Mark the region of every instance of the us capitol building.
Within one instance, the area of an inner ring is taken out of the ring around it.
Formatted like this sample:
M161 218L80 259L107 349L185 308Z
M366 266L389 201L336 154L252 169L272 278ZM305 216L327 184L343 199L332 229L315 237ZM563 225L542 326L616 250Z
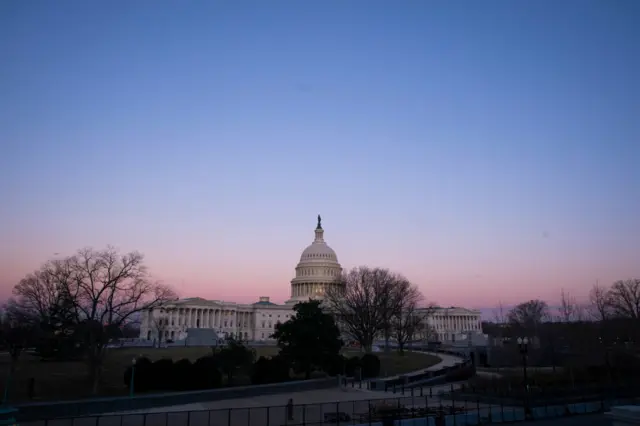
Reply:
M140 333L140 338L144 340L186 340L188 329L213 329L220 336L230 336L251 341L268 341L277 324L286 321L293 315L293 307L296 303L313 299L321 300L328 288L341 285L338 280L343 270L334 250L326 244L319 215L314 240L302 253L295 270L295 276L291 281L291 298L281 305L272 302L265 295L253 304L241 304L218 300L206 300L202 298L186 298L143 312ZM443 308L439 307L426 319L435 338L445 343L459 340L470 333L481 333L481 312L457 307Z

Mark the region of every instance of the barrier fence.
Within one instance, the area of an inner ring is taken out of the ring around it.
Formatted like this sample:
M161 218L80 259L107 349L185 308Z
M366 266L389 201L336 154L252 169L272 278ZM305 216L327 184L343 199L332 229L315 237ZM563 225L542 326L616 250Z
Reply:
M420 394L415 390L412 396L327 403L219 409L208 410L174 411L149 410L145 413L111 414L81 417L62 418L31 422L21 422L21 426L276 426L369 425L382 426L386 419L399 420L399 426L467 426L552 418L557 417L606 412L614 405L628 404L638 394L636 389L622 389L618 392L596 395L591 392L568 403L561 403L557 401L515 401L495 403L484 403L481 395L477 395L475 401L468 393L463 400L457 399L457 393L462 391L442 393L442 391L424 390Z

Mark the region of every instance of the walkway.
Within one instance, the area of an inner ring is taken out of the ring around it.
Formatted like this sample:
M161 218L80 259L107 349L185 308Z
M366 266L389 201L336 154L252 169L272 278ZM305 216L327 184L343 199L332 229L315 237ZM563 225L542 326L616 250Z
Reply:
M147 409L114 413L110 414L130 414L180 412L203 410L226 410L230 409L239 410L260 407L274 407L286 405L289 399L293 399L294 405L326 405L325 409L329 411L335 410L336 402L396 399L404 396L399 393L395 394L350 387L341 388L337 386L335 388L320 390L302 391L272 395L264 395L256 397L240 398L182 405L166 406ZM426 371L436 371L446 367L452 366L461 361L458 357L446 354L426 352L419 352L425 354L439 357L442 361L425 369L413 373ZM432 395L436 395L441 391L449 390L451 385L442 385L440 386L433 386ZM414 395L419 395L419 391L414 391ZM405 397L409 398L411 394L406 394ZM398 378L395 376L384 379Z
M433 356L440 358L440 362L429 367L424 369L418 370L408 373L401 375L392 376L381 378L371 379L375 381L380 380L384 380L397 379L401 376L409 376L423 373L427 371L436 371L440 370L444 368L450 367L462 362L463 360L462 358L448 354L432 352L414 351L416 353L428 355Z
M440 407L440 399L436 397L405 396L380 392L362 392L355 390L328 389L287 394L274 395L183 405L105 414L100 415L98 424L95 417L78 418L73 421L69 419L51 420L48 426L222 426L283 426L289 424L323 424L324 414L340 412L345 413L354 418L369 412L372 406L384 401L394 405L399 404L407 407L428 405L432 407ZM293 421L287 419L286 404L291 397L294 403ZM469 403L457 402L456 407L465 406L473 410L479 406L474 402ZM24 426L47 426L42 422L20 424ZM343 424L353 426L354 420Z

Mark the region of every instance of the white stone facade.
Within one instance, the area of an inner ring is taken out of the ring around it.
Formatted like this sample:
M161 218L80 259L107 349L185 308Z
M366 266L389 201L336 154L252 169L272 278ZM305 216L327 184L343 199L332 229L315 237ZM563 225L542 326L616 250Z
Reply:
M186 333L188 328L207 328L215 330L220 337L232 336L244 340L268 340L273 333L278 322L285 322L292 314L292 306L275 304L269 301L269 297L261 297L258 303L250 304L238 304L231 302L193 298L183 299L143 313L140 338L147 340L182 340L186 338Z
M239 304L231 302L198 298L181 299L158 308L143 312L140 334L140 339L157 341L184 340L188 328L204 328L213 329L221 337L229 336L250 341L270 341L277 323L287 321L293 313L293 304L313 298L321 300L328 287L340 285L339 280L342 270L335 252L326 243L323 237L324 231L318 218L314 242L303 251L299 262L295 269L295 276L291 281L291 297L285 304L281 305L270 302L269 297L260 297L258 302L251 304ZM437 308L427 320L431 334L422 337L436 338L443 342L460 340L469 333L481 333L480 312L457 307Z
M477 310L473 310L460 307L440 308L434 310L428 317L427 324L435 335L436 339L442 342L453 342L461 340L466 340L468 334L471 333L477 334L482 333L481 322L481 312Z

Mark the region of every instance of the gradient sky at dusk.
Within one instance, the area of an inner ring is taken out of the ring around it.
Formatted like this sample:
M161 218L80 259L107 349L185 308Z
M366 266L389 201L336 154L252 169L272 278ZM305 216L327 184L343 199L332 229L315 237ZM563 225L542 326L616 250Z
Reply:
M562 287L580 297L595 283L640 276L640 2L635 0L429 1L324 0L320 1L15 1L0 2L0 296L7 297L14 283L56 253L67 256L85 245L143 251L154 276L177 287L181 295L250 302L265 294L280 302L286 299L300 252L312 241L317 213L322 213L325 238L345 268L363 264L387 267L402 273L419 285L428 299L446 305L485 307L539 297L554 303Z

